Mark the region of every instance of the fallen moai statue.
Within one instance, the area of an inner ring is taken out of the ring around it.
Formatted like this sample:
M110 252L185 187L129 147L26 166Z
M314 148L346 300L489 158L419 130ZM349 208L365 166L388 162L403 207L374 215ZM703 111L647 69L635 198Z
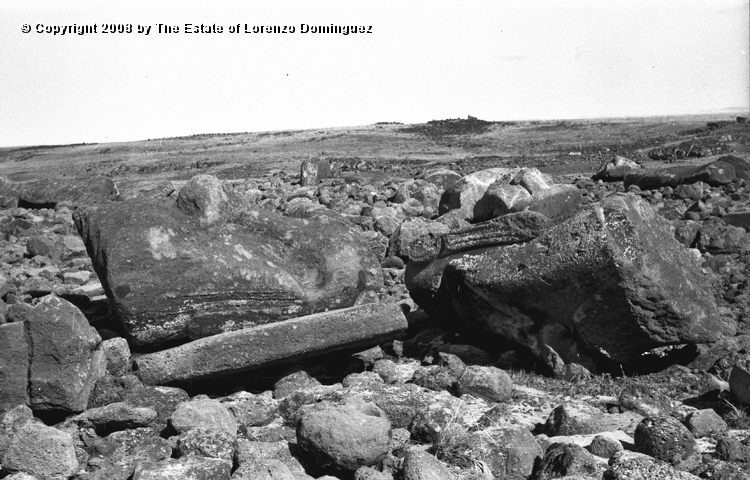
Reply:
M750 163L743 159L731 155L727 155L706 164L695 166L679 166L661 169L635 170L623 176L626 189L632 185L638 186L642 190L659 188L668 186L673 188L681 184L690 184L701 181L714 187L731 183L734 179L750 180Z
M322 311L350 307L382 284L382 270L367 242L356 229L342 221L326 216L304 219L284 217L245 202L213 176L199 175L191 179L174 199L143 198L79 208L74 215L74 219L115 313L133 344L152 345L172 340L193 339L265 324Z
M722 318L700 269L687 250L675 240L668 224L644 201L633 195L616 195L583 209L571 219L547 229L531 240L510 245L482 248L426 262L412 262L407 265L406 282L413 299L431 315L456 325L492 332L528 348L540 358L550 355L546 347L554 349L566 363L577 363L593 370L602 362L628 362L652 348L674 344L714 342L724 335L734 335L735 323Z
M133 368L140 379L146 384L159 385L203 379L233 374L282 362L287 362L349 348L366 348L392 339L405 331L408 325L400 306L394 303L384 304L368 304L316 314L238 331L229 332L193 341L177 347L139 356L135 359Z

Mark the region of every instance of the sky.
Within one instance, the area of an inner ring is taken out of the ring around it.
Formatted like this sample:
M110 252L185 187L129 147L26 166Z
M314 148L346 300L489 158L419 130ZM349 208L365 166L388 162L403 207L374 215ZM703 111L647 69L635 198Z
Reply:
M746 0L477 0L473 1L415 0L283 0L200 0L0 0L0 147L9 146L127 141L206 133L222 133L355 126L390 121L417 123L436 119L476 117L486 120L562 119L695 114L750 108L750 2ZM304 26L362 26L371 33L311 33ZM54 35L54 30L73 25L97 25L96 33ZM253 26L294 26L294 33L252 33ZM200 29L200 25L222 27L222 33L187 32ZM159 25L179 27L178 33L158 33ZM103 30L114 23L115 33Z

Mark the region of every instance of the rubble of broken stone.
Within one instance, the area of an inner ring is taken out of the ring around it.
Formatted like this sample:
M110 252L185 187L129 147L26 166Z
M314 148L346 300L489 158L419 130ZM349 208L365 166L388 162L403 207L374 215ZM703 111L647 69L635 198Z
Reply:
M529 168L494 168L465 175L439 168L398 180L348 171L311 159L303 163L301 175L272 172L262 178L225 182L203 174L185 183L131 195L104 178L91 191L80 185L0 182L4 210L0 210L0 477L15 479L359 479L746 478L750 473L750 434L731 425L750 403L750 297L747 293L750 208L750 164L731 156L700 167L647 171L622 156L603 166L593 178L580 175L553 178ZM675 399L632 384L615 397L558 395L514 382L508 372L535 367L573 383L601 373L657 371L675 385Z

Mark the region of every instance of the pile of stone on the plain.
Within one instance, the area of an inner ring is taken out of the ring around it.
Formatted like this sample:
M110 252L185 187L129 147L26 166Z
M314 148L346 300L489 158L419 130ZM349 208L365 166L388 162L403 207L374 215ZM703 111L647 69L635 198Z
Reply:
M602 479L661 478L730 478L750 460L750 450L713 410L677 405L648 391L627 388L618 398L562 399L513 383L505 371L529 354L556 376L573 380L638 362L644 357L684 343L690 367L669 370L701 393L725 398L729 388L739 404L750 405L750 375L742 347L750 344L745 332L744 265L750 184L745 161L730 157L697 169L647 172L621 158L604 167L594 181L579 177L572 184L560 183L532 168L496 168L460 176L448 170L427 171L410 180L377 182L355 174L337 178L325 162L305 161L299 185L274 172L265 179L230 185L204 174L193 178L173 195L170 189L131 199L108 179L97 180L90 191L81 186L2 183L0 225L3 232L0 320L0 464L11 479L244 479L308 479L591 478ZM230 380L235 374L337 351L358 349L356 372L325 386L313 377L322 367L311 360L279 378L270 392L190 397L183 388L206 379ZM454 333L476 340L485 348L456 343Z

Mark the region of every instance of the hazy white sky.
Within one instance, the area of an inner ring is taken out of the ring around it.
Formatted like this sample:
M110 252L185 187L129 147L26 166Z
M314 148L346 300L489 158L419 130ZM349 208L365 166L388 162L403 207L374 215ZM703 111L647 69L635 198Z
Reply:
M654 2L650 0L577 0L560 1L506 0L447 1L437 0L284 0L200 1L186 0L0 0L0 146L133 140L203 133L255 131L361 125L383 121L418 122L471 115L488 120L603 117L701 113L735 107L750 108L749 0L687 0ZM372 32L346 35L301 33L301 25L372 25ZM36 32L38 28L71 25L98 24L97 33L56 35ZM280 34L245 33L245 25L294 25L296 33ZM223 26L223 33L184 33L185 24ZM103 33L103 24L132 24L133 33ZM180 26L180 33L157 33L158 24ZM138 26L151 27L149 35L138 33ZM240 24L240 33L230 33L228 27ZM31 33L22 33L23 24L31 26Z

